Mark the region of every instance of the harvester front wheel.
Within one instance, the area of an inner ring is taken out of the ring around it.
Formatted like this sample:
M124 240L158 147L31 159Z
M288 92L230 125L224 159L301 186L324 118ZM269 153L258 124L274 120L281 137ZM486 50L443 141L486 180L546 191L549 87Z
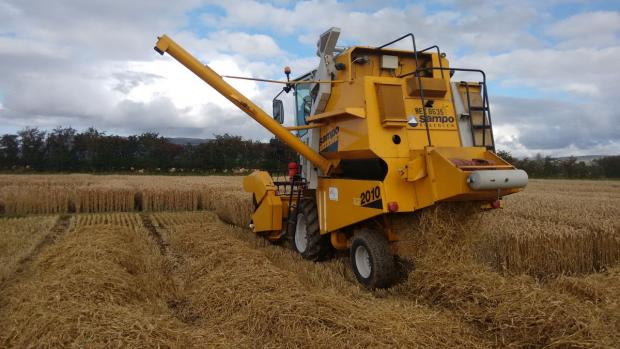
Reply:
M310 199L304 199L301 202L297 216L295 228L293 233L292 244L295 250L301 254L304 259L316 261L327 259L332 251L329 235L321 235L320 232L317 209L315 201Z
M350 257L353 271L358 281L366 287L371 289L380 288L386 288L392 285L395 279L395 261L394 257L390 252L390 248L388 240L382 233L368 229L365 229L354 235L350 250Z

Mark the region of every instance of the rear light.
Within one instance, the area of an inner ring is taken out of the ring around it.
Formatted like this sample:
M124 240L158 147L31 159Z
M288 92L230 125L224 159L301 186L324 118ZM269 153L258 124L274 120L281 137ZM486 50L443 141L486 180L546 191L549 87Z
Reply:
M499 200L495 200L491 202L491 206L494 210L495 209L501 208L501 201Z
M393 212L397 212L399 209L398 203L396 202L388 202L388 211Z
M299 168L297 163L295 162L289 162L288 167L288 175L291 180L292 180L294 176L296 176L299 172Z

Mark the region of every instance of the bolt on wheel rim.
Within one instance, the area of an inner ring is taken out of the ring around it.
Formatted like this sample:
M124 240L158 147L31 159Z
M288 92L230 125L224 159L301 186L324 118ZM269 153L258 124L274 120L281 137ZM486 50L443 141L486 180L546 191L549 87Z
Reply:
M298 214L297 219L295 234L295 244L299 252L305 252L307 245L307 229L304 218L303 214Z
M370 256L368 251L365 246L361 245L356 248L355 253L355 258L356 268L359 274L365 279L369 277L371 273L372 269L370 261Z

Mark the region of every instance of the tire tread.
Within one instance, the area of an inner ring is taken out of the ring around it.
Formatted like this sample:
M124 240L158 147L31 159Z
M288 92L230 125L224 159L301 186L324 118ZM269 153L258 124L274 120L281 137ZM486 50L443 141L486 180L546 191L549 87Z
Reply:
M386 288L391 286L395 281L396 271L395 258L391 253L389 243L386 237L380 232L369 229L363 229L353 237L351 248L350 256L352 267L358 281L368 288L372 289L379 288ZM362 278L356 270L355 255L355 249L359 244L363 244L367 248L372 260L372 271L370 277L367 279Z
M332 248L330 239L328 234L321 235L318 219L318 212L315 200L313 199L302 199L300 209L306 221L306 226L308 237L308 246L305 251L301 254L304 259L315 261L320 261L328 259L332 253ZM294 235L292 239L294 245Z

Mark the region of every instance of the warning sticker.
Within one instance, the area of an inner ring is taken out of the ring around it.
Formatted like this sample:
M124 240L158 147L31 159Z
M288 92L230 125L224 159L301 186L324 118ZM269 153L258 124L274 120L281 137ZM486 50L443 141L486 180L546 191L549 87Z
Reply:
M329 187L329 191L328 189L329 195L329 199L332 201L338 201L338 188L334 187Z

